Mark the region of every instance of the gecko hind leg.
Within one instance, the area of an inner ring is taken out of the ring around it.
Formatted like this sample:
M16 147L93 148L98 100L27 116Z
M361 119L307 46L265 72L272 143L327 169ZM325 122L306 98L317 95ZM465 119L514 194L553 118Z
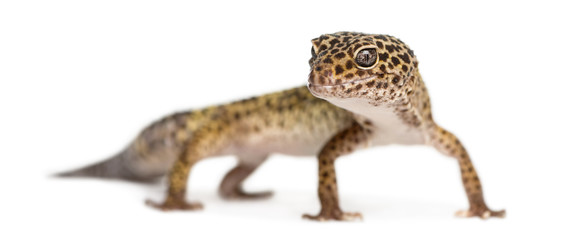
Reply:
M198 210L202 209L201 203L195 202L186 202L186 190L190 172L192 167L199 161L205 157L214 155L230 142L228 141L230 132L229 125L221 121L211 122L211 123L195 132L195 137L188 142L183 149L169 174L168 179L169 184L165 200L161 203L156 203L147 199L146 204L150 206L164 211L175 210Z
M272 191L267 191L250 193L243 191L242 184L267 158L266 154L261 156L239 156L239 164L234 168L228 172L222 181L219 188L219 195L223 198L227 200L243 200L264 199L272 197L273 193Z

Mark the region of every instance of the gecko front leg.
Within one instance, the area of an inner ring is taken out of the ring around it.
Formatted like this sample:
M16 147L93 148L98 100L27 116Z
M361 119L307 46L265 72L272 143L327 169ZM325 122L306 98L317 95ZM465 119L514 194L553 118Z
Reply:
M462 217L480 217L484 219L491 217L505 217L505 210L495 211L489 209L484 200L482 188L478 175L474 167L466 150L457 137L448 131L438 126L431 132L431 138L433 146L440 152L455 158L458 160L462 178L462 182L466 192L470 206L468 210L459 211L455 215Z
M319 214L315 216L306 214L302 217L308 219L322 221L331 220L349 220L362 219L361 213L354 213L344 212L340 209L338 195L337 182L334 161L340 156L350 153L363 143L366 143L371 131L364 128L355 122L352 126L335 135L322 149L318 156L319 175L318 190L318 194L321 205L321 210Z
M194 135L194 136L184 148L181 153L179 159L175 162L173 167L169 174L169 185L166 198L163 203L156 203L150 200L146 200L146 204L153 207L164 211L173 210L198 210L203 208L201 203L196 202L190 203L186 201L186 189L190 171L193 165L203 158L207 157L219 151L227 141L228 137L227 130L229 130L228 124L219 121L215 121L200 129Z

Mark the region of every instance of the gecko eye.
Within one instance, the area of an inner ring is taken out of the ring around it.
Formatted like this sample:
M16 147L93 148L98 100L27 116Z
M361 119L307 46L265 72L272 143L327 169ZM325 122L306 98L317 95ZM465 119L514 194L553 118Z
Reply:
M373 66L377 61L377 54L376 49L372 48L367 48L369 49L364 49L358 52L356 57L355 60L358 65L363 68L369 68Z

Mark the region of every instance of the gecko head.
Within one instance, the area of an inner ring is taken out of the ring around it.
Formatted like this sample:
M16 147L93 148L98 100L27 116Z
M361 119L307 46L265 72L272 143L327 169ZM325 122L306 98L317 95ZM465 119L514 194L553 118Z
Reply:
M417 67L418 63L412 51L400 40L391 36L385 35L368 34L349 32L339 32L332 34L326 34L312 40L312 56L309 62L311 69L308 82L308 87L312 94L320 98L325 99L337 105L339 101L361 99L375 105L394 100L412 90L411 86L415 81L415 77L418 73Z

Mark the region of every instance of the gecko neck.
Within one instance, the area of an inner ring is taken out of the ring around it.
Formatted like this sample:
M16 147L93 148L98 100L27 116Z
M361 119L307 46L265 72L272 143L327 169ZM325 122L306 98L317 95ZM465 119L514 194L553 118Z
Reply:
M370 126L365 126L368 127L373 128L374 136L372 140L373 145L401 144L405 145L422 144L426 141L423 132L421 129L406 123L399 115L392 104L383 104L376 106L370 103L368 99L352 98L339 98L335 97L324 99L337 106L352 112L355 114L355 118L362 126L367 120Z

